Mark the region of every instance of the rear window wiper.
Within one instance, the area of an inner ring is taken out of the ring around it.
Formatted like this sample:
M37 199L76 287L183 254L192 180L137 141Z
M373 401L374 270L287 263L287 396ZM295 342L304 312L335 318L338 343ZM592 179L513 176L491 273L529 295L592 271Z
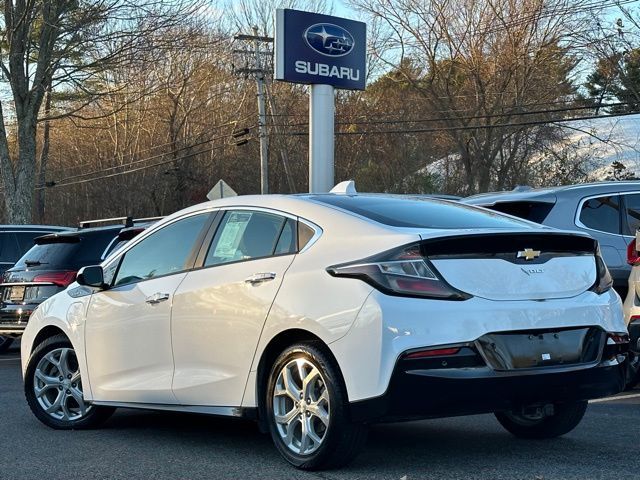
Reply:
M44 263L37 260L25 260L24 262L26 266L30 267L33 266L39 266L47 263L45 261Z

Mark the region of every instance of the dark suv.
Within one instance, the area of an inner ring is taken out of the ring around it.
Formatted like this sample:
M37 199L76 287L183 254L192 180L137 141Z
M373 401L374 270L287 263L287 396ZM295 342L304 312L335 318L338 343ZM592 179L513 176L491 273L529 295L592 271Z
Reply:
M133 220L125 217L125 224L91 227L94 223L103 221L82 222L79 229L48 234L36 238L34 246L18 260L15 266L4 272L0 290L0 353L8 349L13 339L22 333L33 310L46 299L63 290L74 281L78 270L83 266L99 264L110 254L150 225L150 219ZM116 221L122 219L108 219L106 221Z
M66 227L50 226L22 225L0 225L0 274L4 273L8 268L12 267L21 256L34 245L33 241L37 237L50 233L60 232L70 230Z

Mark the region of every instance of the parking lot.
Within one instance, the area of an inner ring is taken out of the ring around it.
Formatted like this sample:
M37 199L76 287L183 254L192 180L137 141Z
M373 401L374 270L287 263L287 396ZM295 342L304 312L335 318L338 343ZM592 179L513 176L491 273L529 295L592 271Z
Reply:
M0 459L0 479L120 478L169 479L221 478L238 479L261 478L384 479L528 479L532 480L571 479L637 479L640 471L640 457L637 453L637 431L640 424L640 391L626 393L614 399L593 403L581 425L566 437L550 441L524 441L513 438L489 415L376 426L372 428L366 448L353 464L341 470L315 473L294 470L280 458L268 437L259 433L255 425L249 422L182 414L119 410L102 429L90 431L54 431L41 424L29 411L24 399L19 368L19 350L14 346L9 353L0 357L0 404L2 408L2 455Z

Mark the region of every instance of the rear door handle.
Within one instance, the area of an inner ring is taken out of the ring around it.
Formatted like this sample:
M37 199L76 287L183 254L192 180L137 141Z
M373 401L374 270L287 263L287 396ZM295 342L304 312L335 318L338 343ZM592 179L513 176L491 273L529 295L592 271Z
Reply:
M160 293L158 292L146 298L146 303L151 304L157 304L164 301L168 300L171 296L167 293Z
M272 272L267 272L263 273L257 273L245 279L245 282L253 285L261 283L272 280L276 278L276 273Z

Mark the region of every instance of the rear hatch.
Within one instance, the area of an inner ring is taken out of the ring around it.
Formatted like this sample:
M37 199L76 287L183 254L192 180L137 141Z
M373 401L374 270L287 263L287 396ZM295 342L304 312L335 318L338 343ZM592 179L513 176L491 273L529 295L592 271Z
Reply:
M560 232L538 232L517 233L501 232L474 233L429 239L427 235L423 236L422 249L424 254L445 280L453 287L468 294L492 300L539 300L572 297L589 290L596 282L598 271L596 264L597 242L590 237Z
M17 262L15 266L4 273L3 282L0 286L2 291L2 309L6 311L30 305L38 305L48 298L63 290L74 281L78 270L83 266L100 263L102 255L105 250L114 239L116 232L105 232L101 235L82 236L78 234L55 234L42 236L35 240L35 245Z

